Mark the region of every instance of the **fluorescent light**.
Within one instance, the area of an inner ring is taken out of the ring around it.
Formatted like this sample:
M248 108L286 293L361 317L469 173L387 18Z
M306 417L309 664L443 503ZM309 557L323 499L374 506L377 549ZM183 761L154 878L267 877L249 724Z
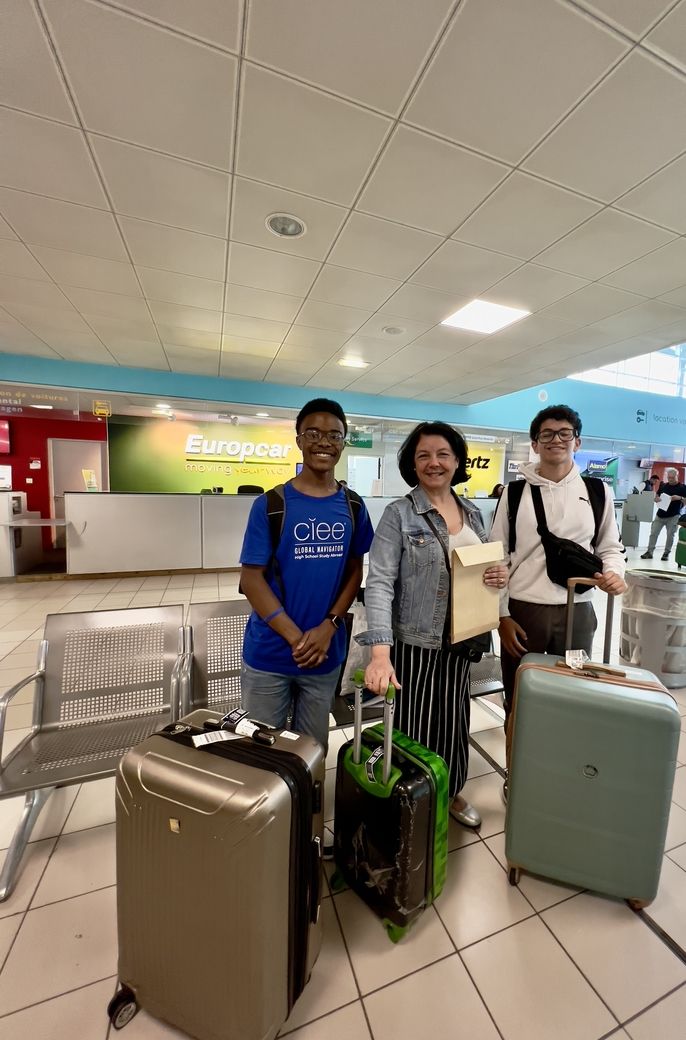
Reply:
M255 417L261 418L265 418L270 417L269 413L261 412L259 413L255 413Z
M338 359L338 364L343 367L360 369L368 367L370 364L358 358L350 357Z
M32 404L30 407L37 409L46 410L53 410L53 405L45 404Z
M171 406L169 404L163 403L158 403L155 407L157 408L155 409L166 410L171 410Z
M489 334L498 331L530 314L530 311L491 303L481 300L474 300L444 320L440 324L461 329Z

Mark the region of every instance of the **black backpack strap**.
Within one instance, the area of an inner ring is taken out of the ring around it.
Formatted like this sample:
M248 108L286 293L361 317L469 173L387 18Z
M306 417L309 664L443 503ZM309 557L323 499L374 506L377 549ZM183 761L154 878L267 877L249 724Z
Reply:
M525 480L517 480L509 483L506 490L509 527L508 552L511 556L514 551L516 546L516 520L524 489L526 482Z
M590 505L593 512L595 529L593 538L591 542L591 548L595 549L597 543L606 501L605 484L599 477L582 477L588 492Z
M269 528L272 556L274 555L278 546L281 536L285 519L285 493L283 484L280 484L266 491L266 511Z
M543 540L549 532L545 512L541 490L539 486L532 484L530 488L532 500L537 522L537 530L539 535Z
M362 498L354 490L349 489L347 485L339 485L343 490L345 495L346 501L351 518L352 526L352 535L354 535L357 526L357 522L362 505Z

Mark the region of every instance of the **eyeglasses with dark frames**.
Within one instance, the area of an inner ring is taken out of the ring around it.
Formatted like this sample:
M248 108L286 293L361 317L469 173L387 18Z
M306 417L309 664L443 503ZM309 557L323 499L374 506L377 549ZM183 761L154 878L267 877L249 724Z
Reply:
M556 437L563 443L570 443L576 436L576 431L571 428L563 428L558 430L553 430L547 429L541 431L536 439L542 443L552 443Z
M316 428L308 428L301 431L301 436L310 443L315 443L326 440L335 445L342 445L345 441L345 435L339 431L335 430L331 431L323 431Z

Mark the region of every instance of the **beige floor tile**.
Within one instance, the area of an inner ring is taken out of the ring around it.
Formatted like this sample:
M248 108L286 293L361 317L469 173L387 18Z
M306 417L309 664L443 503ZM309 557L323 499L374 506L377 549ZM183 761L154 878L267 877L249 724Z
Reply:
M682 766L686 764L686 733L682 727L677 754L677 761Z
M309 1025L288 1034L294 1040L352 1040L372 1040L360 1001L335 1012Z
M15 667L0 668L0 690L6 690L25 678L34 671L34 667L25 668L17 666Z
M671 806L666 838L665 848L669 850L686 842L686 810L672 802Z
M6 731L28 727L32 726L33 710L32 702L21 702L18 698L11 702L7 709L6 716L5 727Z
M682 808L686 810L686 766L681 766L676 770L672 800Z
M502 720L498 718L489 710L473 700L471 704L470 729L470 733L475 734L487 729L503 729L503 724Z
M536 910L540 911L578 894L579 889L558 882L552 881L522 872L518 888ZM505 834L501 833L485 840L487 844L500 863L504 870L508 867L505 853Z
M474 828L466 827L460 824L451 817L449 817L448 830L448 851L450 852L479 842L479 831Z
M669 858L664 857L658 893L656 899L646 910L647 914L677 942L682 948L686 948L686 872Z
M64 826L63 833L70 833L80 830L115 822L115 777L109 777L103 779L84 783L81 788Z
M322 906L323 943L321 952L315 965L311 978L284 1026L282 1032L288 1032L309 1022L358 998L357 988L334 909L332 900L328 899Z
M363 993L367 993L431 963L453 952L454 948L433 907L426 910L405 938L395 945L391 943L380 921L355 893L347 891L333 897L335 902L359 987Z
M0 920L0 970L10 950L12 943L23 920L23 913L17 913ZM2 1025L0 1022L0 1035L4 1036Z
M54 847L56 842L54 838L29 844L22 860L21 867L17 882L13 892L4 902L0 902L0 919L25 911L28 907Z
M31 842L58 835L61 831L68 814L78 793L79 784L55 790L42 810L31 836ZM24 795L13 798L0 800L0 849L6 849L9 845L24 808Z
M141 588L144 580L143 578L125 578L117 581L113 588L116 592L135 591Z
M681 867L686 871L686 843L674 849L670 850L667 854L670 859Z
M467 779L472 779L478 776L484 775L488 773L493 772L493 768L487 760L472 747L469 748L469 759Z
M366 997L364 1002L375 1040L398 1040L415 1037L464 1037L470 1040L498 1040L499 1035L458 955L453 955Z
M686 967L625 903L586 893L544 912L542 916L582 972L620 1021L626 1020L686 980Z
M436 902L436 909L456 945L460 949L531 915L533 911L520 892L508 884L504 872L484 844L480 842L452 853L448 856L448 870L446 883L443 891Z
M27 913L0 978L0 1014L5 1014L39 1001L114 975L117 969L116 903L115 887L31 910Z
M122 1040L161 1040L188 1040L187 1034L153 1017L141 1009L121 1034ZM110 1034L111 1040L120 1034L111 1029Z
M349 739L346 734L346 730L340 729L331 732L329 738L329 745L326 760L326 766L327 770L336 768L338 752L341 746Z
M589 1040L603 1035L619 1025L540 920L533 918L481 942L462 952L465 963L504 1037L508 1040Z
M103 826L64 835L59 839L31 904L32 908L85 893L116 884L115 824Z
M115 990L116 978L110 978L81 988L9 1015L0 1021L0 1034L3 1040L76 1040L106 1040L109 1023L106 1013L107 1005Z
M685 1034L686 1012L686 986L682 986L679 990L667 997L654 1007L645 1012L633 1021L627 1024L625 1030L632 1040L683 1040Z
M499 774L492 772L467 781L461 793L467 800L479 810L482 818L482 824L479 830L481 837L485 838L504 830L505 822L505 808L501 798L503 779Z
M477 745L482 748L488 755L504 769L506 764L505 755L505 737L504 730L500 727L481 731L473 735Z
M151 590L155 589L164 590L169 586L169 575L161 575L159 576L150 576L145 578L143 582L142 588L146 590Z

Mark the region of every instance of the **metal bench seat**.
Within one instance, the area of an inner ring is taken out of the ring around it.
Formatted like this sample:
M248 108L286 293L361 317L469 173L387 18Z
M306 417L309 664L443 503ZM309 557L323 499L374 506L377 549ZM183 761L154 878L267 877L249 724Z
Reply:
M500 657L494 654L484 654L480 662L471 664L470 675L470 697L478 697L503 691L502 675Z
M178 717L180 672L183 659L183 606L177 605L47 615L36 671L0 696L0 799L25 794L25 808L7 853L0 877L0 902L6 899L14 888L24 851L42 807L54 789L113 775L124 752ZM8 706L19 691L35 682L32 730L2 762L2 745Z
M191 604L188 615L185 636L186 651L180 677L181 712L184 716L195 709L207 708L224 714L241 705L241 670L243 639L246 625L252 610L246 599Z

